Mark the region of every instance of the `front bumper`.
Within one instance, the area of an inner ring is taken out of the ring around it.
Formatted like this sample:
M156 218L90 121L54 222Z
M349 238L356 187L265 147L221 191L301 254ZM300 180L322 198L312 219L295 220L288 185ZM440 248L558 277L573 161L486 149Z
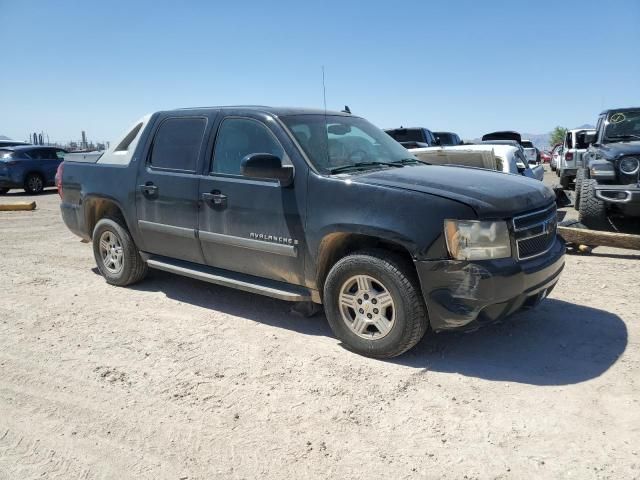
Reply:
M600 184L595 187L595 194L597 198L607 203L640 205L640 186L631 184L632 185L612 185Z
M0 188L22 188L23 184L8 174L0 173Z
M436 331L459 329L473 329L485 324L499 320L523 308L534 306L550 292L557 282L564 265L565 242L558 235L551 250L541 257L523 261L517 261L512 258L471 262L454 260L418 261L416 265L432 329Z

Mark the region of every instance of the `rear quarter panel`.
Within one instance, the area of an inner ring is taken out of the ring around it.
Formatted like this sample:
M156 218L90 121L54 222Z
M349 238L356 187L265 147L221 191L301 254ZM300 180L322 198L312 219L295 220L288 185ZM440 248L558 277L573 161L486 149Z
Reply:
M83 238L90 238L91 232L88 223L89 212L86 206L96 199L107 199L116 204L122 212L132 235L138 243L139 237L136 223L129 220L135 218L135 187L137 162L126 165L79 163L71 161L64 164L62 177L63 193L61 208L63 218L69 229Z

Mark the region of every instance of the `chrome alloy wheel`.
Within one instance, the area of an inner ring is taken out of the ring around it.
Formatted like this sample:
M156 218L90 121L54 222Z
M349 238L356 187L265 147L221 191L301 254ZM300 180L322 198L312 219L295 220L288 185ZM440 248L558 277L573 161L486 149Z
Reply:
M100 253L104 267L112 274L119 274L123 267L123 248L119 238L112 231L104 231L100 238L99 247Z
M351 331L360 337L371 340L376 340L384 337L390 332L395 322L396 311L393 299L388 289L378 280L366 275L358 275L350 278L343 284L340 291L339 304L342 319Z

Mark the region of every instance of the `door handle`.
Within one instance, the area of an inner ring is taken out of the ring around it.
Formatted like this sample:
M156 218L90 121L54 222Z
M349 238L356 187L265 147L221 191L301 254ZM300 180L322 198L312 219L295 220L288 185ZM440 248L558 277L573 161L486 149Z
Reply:
M201 197L204 201L210 203L215 207L222 208L226 207L227 203L227 196L216 190L210 193L203 193Z
M155 184L149 182L149 183L143 185L139 185L139 187L144 195L150 197L157 196L158 188L158 187L154 185Z

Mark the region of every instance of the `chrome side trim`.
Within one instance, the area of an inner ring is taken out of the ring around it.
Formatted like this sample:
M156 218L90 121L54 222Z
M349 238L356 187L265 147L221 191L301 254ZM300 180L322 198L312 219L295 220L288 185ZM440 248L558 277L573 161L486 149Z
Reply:
M201 241L221 244L280 255L292 257L297 257L297 247L290 245L286 245L248 238L240 237L217 233L204 231L200 230L198 234Z
M196 238L195 229L180 227L142 220L138 220L138 226L143 230L166 234L173 235L186 238L194 239Z

